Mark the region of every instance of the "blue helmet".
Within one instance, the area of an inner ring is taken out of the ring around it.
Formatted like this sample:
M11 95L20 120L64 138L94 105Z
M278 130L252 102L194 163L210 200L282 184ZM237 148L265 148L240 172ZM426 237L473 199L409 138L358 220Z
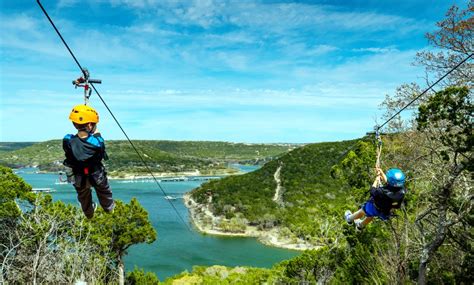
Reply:
M396 168L391 168L393 169L389 169L386 173L387 181L389 186L400 188L404 187L405 182L406 178L405 175L400 169Z

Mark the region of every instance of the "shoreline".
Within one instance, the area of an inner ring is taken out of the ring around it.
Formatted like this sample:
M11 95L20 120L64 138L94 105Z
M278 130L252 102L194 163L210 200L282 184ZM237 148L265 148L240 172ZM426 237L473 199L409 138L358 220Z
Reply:
M276 247L291 250L301 251L321 248L323 246L314 245L300 239L291 239L281 237L279 233L280 228L274 228L270 230L260 230L254 226L245 225L245 231L241 232L228 232L216 227L211 222L211 227L205 225L201 219L197 217L196 211L200 211L206 218L210 218L212 222L222 218L214 216L212 212L203 205L199 204L191 198L190 192L183 194L183 202L190 214L189 218L198 232L209 235L227 237L246 237L255 238L261 243L268 246ZM221 173L217 174L203 175L197 170L192 172L170 172L152 173L157 178L168 178L172 179L187 178L191 181L193 177L213 177L245 174L241 171L229 173ZM154 178L150 175L137 175L128 173L124 176L107 175L110 180L121 180L130 181L149 180ZM56 174L55 172L41 171L36 171L37 174ZM23 168L18 168L14 170L20 170Z
M181 178L186 177L184 178L201 177L221 177L233 175L237 175L244 174L244 172L238 171L228 171L218 172L207 174L203 174L198 170L190 172L154 172L152 177L149 173L137 174L127 173L125 174L115 175L109 171L108 176L109 180L148 180L153 179L153 175L156 178Z
M203 174L202 170L196 169L192 171L170 172L153 172L152 175L148 172L119 172L111 171L106 168L107 172L108 179L113 180L142 180L153 179L153 175L156 178L165 178L196 177L222 177L234 175L240 175L248 172L237 168L230 167L225 169L205 170ZM29 169L37 174L59 174L60 172L64 172L64 170L57 170L53 171L49 170L40 170L36 165L17 167L19 168L12 168L13 171L24 171L25 169Z
M145 173L136 174L132 173L123 173L116 175L112 172L108 172L107 176L109 180L146 180L153 179L153 176L156 178L175 178L188 177L186 178L195 177L220 177L245 174L247 172L237 171L226 171L218 172L207 174L203 174L198 170L194 171L184 172L154 172L152 177L152 175ZM38 170L33 171L37 174L54 174L59 175L58 171L48 171L36 169ZM12 169L14 171L23 171L23 169L27 169L30 167L26 167L22 168L18 168Z
M210 228L205 226L200 218L196 218L198 210L213 221L220 218L213 215L209 210L192 199L190 194L188 191L183 197L184 204L188 209L191 222L200 233L217 236L236 237L246 237L257 238L258 241L268 246L282 248L292 250L301 251L321 248L321 246L316 246L308 243L300 239L295 243L287 239L281 238L278 233L280 229L276 228L269 230L260 230L253 226L246 226L245 232L226 232L218 229L214 229L212 224Z

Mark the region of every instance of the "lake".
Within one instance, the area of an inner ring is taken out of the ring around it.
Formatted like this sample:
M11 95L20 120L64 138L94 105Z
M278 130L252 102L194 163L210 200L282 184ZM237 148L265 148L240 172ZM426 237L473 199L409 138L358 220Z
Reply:
M270 268L274 264L283 260L296 256L299 252L271 247L263 245L253 238L208 236L197 232L190 223L191 232L180 220L169 203L173 203L185 221L189 221L188 211L184 204L182 199L166 200L164 196L155 183L120 180L110 180L114 198L128 202L135 196L149 214L150 219L158 234L158 238L153 244L143 244L132 246L124 260L127 272L136 266L145 270L155 272L162 281L171 276L182 272L186 270L191 271L193 265L202 265L249 266ZM52 188L57 191L51 194L54 200L60 200L64 202L79 205L76 199L76 193L72 185L56 184L59 176L52 174L37 174L34 169L22 169L16 172L35 188ZM168 196L179 197L195 188L200 186L203 181L180 181L178 182L165 182L161 184ZM243 171L249 171L256 170L255 166L234 166ZM97 200L94 194L94 200Z

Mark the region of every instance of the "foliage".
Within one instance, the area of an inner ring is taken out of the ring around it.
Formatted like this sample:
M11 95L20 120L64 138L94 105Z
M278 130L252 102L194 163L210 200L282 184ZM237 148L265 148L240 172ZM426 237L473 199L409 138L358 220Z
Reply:
M27 147L32 145L36 143L33 142L0 142L0 152L12 151Z
M134 197L128 205L120 201L115 201L115 207L112 213L105 213L101 210L90 222L92 226L92 238L97 244L102 245L104 250L109 251L117 258L121 259L131 245L141 243L151 243L156 240L156 232L148 218L148 214Z
M329 249L328 247L321 248L323 249L306 251L301 255L286 261L284 261L274 267L281 270L282 274L279 279L283 282L288 284L300 282L322 283L323 284L327 283L332 277L338 266L344 259L345 255L344 251L338 248Z
M134 198L128 205L116 200L116 208L112 214L105 213L100 208L92 220L86 219L80 209L71 205L67 205L60 201L53 202L50 195L35 195L30 191L31 187L20 178L13 174L11 170L0 167L0 189L2 196L2 215L0 219L0 283L51 283L56 284L63 283L72 284L79 280L94 283L116 283L120 272L121 259L131 245L143 242L153 242L156 238L156 233L148 219L148 214ZM149 274L145 274L144 278L152 279ZM141 277L136 273L135 278Z
M130 285L139 285L143 284L150 285L156 285L160 283L158 278L154 273L150 272L146 272L142 269L135 267L133 271L128 272L125 280L125 284Z
M214 284L218 285L220 284L224 285L231 284L273 284L273 274L272 270L266 269L247 267L238 267L232 268L216 265L210 267L194 266L192 272L188 273L187 272L177 275L165 280L164 284L171 284L175 285L182 284L182 285L189 284Z
M16 202L17 199L21 200L34 201L34 196L31 191L31 186L27 185L21 178L13 174L12 170L8 168L0 166L0 219L15 218L20 216L21 211Z
M418 130L423 131L428 130L431 128L437 130L429 134L435 137L435 139L440 140L441 144L448 148L453 152L459 154L469 153L472 149L474 142L473 126L474 106L470 100L472 96L467 87L449 87L442 91L438 92L434 95L424 104L419 107L419 113L417 118L418 126ZM448 160L450 159L448 155L449 150L442 150L443 159ZM474 170L472 163L469 170Z
M373 176L373 170L374 166L376 149L375 148L375 144L365 141L359 141L353 151L352 150L343 158L341 162L333 166L331 172L333 178L340 178L353 188L362 189L368 189Z
M428 264L438 258L438 253L443 251L443 246L446 241L472 240L472 231L468 230L472 225L472 213L473 209L472 192L472 174L474 159L472 151L473 141L472 127L473 107L470 98L470 91L465 87L449 87L430 97L426 103L420 106L417 118L418 128L426 138L425 148L429 160L421 162L417 167L432 175L426 181L429 188L429 195L421 197L423 204L415 220L421 239L422 254L420 254L418 283L423 284L433 277L428 274ZM445 258L454 252L463 257L471 251L472 245L468 242L460 242L458 248L446 252ZM459 265L459 260L455 263Z
M2 224L0 237L1 257L1 279L6 283L73 283L78 280L82 280L86 275L89 282L96 283L109 275L113 275L113 268L108 267L109 262L108 256L99 253L98 246L91 241L89 233L90 228L84 221L83 213L77 208L60 202L53 202L50 196L38 195L28 208L21 212L19 219Z
M437 23L438 30L425 34L431 46L436 48L418 53L416 63L426 68L426 73L434 76L439 77L453 67L468 55L474 53L474 17L474 2L469 0L466 9L462 10L454 4L446 13L446 17ZM468 61L448 76L445 86L459 86L466 85L473 88L474 69L473 63ZM436 53L431 50L436 50Z
M311 144L294 150L266 164L259 170L243 175L225 178L215 181L211 181L192 191L192 197L197 203L207 206L215 215L228 220L238 215L248 221L247 226L255 226L261 229L270 229L276 227L282 230L286 228L288 237L299 238L314 244L327 244L337 241L340 234L338 230L341 225L333 220L343 208L348 198L342 182L331 178L331 169L337 158L356 142L353 141ZM277 186L275 174L279 167L282 192L281 197L283 202L277 203L273 200Z
M415 255L407 255L406 267L412 280L417 278L420 285L427 282L440 283L451 283L455 280L461 280L458 273L465 271L469 266L465 264L472 252L472 204L472 140L472 94L474 71L472 60L468 60L451 73L438 85L438 89L445 89L439 92L432 91L412 104L410 108L413 112L409 122L404 124L400 118L390 123L389 130L396 132L404 131L402 136L413 140L406 140L402 144L406 150L404 157L412 172L414 191L410 191L412 202L416 202L416 206L411 211L410 220L418 231L409 231L407 244L404 246ZM473 38L474 24L474 2L469 0L464 10L454 4L447 12L445 18L437 23L438 29L426 35L431 46L429 50L419 52L414 63L425 68L426 84L432 83L474 52ZM420 94L420 87L414 83L401 85L394 96L387 96L383 105L387 108L386 119ZM451 244L448 250L446 244Z

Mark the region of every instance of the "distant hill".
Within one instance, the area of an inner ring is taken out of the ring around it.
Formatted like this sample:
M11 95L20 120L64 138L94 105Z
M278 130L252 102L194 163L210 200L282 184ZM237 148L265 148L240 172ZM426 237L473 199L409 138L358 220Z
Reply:
M289 144L251 144L220 142L196 141L168 141L138 140L134 142L151 169L157 172L179 172L199 170L204 173L212 173L216 171L226 169L228 162L248 162L257 163L267 161L286 152L296 146ZM14 150L2 152L0 159L0 164L12 167L37 166L43 171L56 171L62 169L62 162L64 158L61 139L37 143L25 143L22 148L20 143L16 143L7 147L14 148ZM106 163L109 171L117 173L142 173L146 171L138 157L127 141L106 141L107 152L110 158Z
M254 226L261 230L276 228L280 229L280 234L290 238L302 240L311 244L327 244L334 240L334 234L341 226L339 217L348 197L342 182L331 178L331 167L337 163L336 158L346 151L356 141L343 141L311 144L296 149L264 165L261 169L244 175L227 177L222 179L206 183L191 192L191 198L204 208L210 210L217 218L211 228L221 230L225 228L232 230L232 224L237 230L247 226ZM205 222L210 223L209 217L193 217Z
M32 145L36 143L33 142L0 142L0 152L12 151L27 147Z

